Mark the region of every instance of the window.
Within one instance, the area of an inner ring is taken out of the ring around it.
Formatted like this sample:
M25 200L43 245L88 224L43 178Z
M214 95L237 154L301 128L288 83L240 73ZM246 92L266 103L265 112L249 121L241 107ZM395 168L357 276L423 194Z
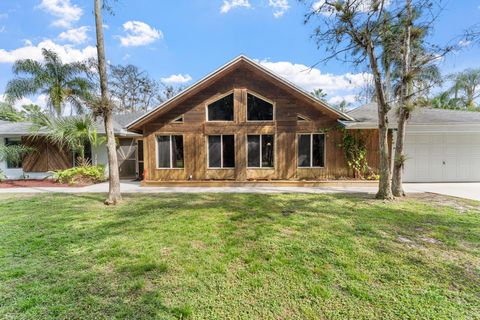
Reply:
M176 118L171 122L175 123L182 123L184 122L184 118L182 114L181 116L180 116Z
M234 135L213 135L208 137L208 168L235 168L235 152Z
M13 161L9 159L7 159L7 168L10 169L15 169L22 168L22 160L17 161ZM5 138L5 146L10 146L21 145L21 141L18 139Z
M207 117L208 121L233 121L234 113L234 97L233 93L232 93L212 103L207 106Z
M298 137L298 167L324 167L325 151L325 134L299 134Z
M183 136L179 135L169 135L165 136L157 136L157 138L158 168L184 168L183 140Z
M274 135L248 135L247 140L248 148L247 146L248 167L252 167L261 168L270 167L268 168L274 167Z
M273 104L262 99L249 93L247 95L247 121L273 121Z

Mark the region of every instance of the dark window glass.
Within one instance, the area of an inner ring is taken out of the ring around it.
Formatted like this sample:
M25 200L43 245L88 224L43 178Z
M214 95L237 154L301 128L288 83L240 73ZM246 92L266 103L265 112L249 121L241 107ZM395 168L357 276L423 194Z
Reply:
M248 149L248 167L274 167L274 135L247 135Z
M22 160L18 161L12 161L8 159L7 160L7 168L11 169L22 168ZM14 140L6 138L5 139L5 146L8 146L21 145L21 141L19 140Z
M298 138L298 166L301 167L310 167L311 165L310 158L311 136L312 135L299 135Z
M158 162L158 167L161 168L170 168L170 136L158 136L157 139Z
M274 165L274 140L273 135L263 135L262 138L262 167L273 167Z
M208 159L208 166L211 168L220 168L221 166L221 136L217 135L219 136L209 136L208 139L208 150L209 154Z
M322 134L314 134L313 137L313 143L312 158L313 156L312 162L312 166L317 167L323 167L324 165L324 135Z
M232 135L224 135L222 136L223 140L223 167L226 167L231 168L235 167L235 151L234 136Z
M173 147L172 154L172 167L175 168L184 168L184 163L183 142L183 136L179 135L177 136L172 136L172 149Z
M273 105L270 103L251 94L247 94L247 120L252 121L273 121Z
M248 167L260 167L260 136L258 135L248 135L247 139L248 143Z
M137 144L138 148L138 161L144 161L144 155L143 140L138 140Z
M226 96L212 103L207 106L208 117L208 121L233 121L234 99L233 93Z

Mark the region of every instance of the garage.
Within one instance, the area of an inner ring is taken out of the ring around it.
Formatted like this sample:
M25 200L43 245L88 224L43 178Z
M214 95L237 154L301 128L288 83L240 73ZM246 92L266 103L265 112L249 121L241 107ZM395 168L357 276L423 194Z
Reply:
M405 145L407 160L405 164L404 179L405 182L476 182L480 181L480 133L476 132L450 132L447 130L446 132L430 133L407 133Z
M480 112L424 108L418 108L412 112L406 128L405 150L406 158L403 178L405 182L480 182ZM341 123L346 129L371 129L378 128L378 119L377 106L374 102L349 111L348 115L356 120ZM397 120L397 112L393 107L389 114L389 127L395 135ZM395 144L395 137L391 143Z

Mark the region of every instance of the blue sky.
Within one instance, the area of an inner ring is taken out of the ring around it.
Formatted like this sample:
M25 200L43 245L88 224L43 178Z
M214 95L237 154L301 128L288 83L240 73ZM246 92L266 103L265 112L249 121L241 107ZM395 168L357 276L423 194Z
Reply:
M114 6L115 16L105 16L105 34L107 58L113 64L134 64L147 71L155 79L163 79L174 84L189 85L238 55L243 54L260 61L269 68L309 91L315 88L322 88L327 91L330 102L334 103L344 98L351 101L366 77L363 70L335 60L319 65L310 72L303 71L326 55L323 48L318 49L310 36L314 27L312 24L304 25L303 20L307 7L296 0L187 0L164 1L142 0L120 0ZM95 55L93 0L11 0L0 2L0 95L11 76L12 61L19 58L31 58L38 59L41 47L56 49L65 61L82 59ZM460 42L459 35L472 24L480 23L480 0L444 1L444 9L436 24L436 31L431 40L440 44ZM440 65L443 72L448 73L471 67L480 67L480 46L469 44L460 51L448 56ZM19 103L31 102L43 103L42 97L32 97Z

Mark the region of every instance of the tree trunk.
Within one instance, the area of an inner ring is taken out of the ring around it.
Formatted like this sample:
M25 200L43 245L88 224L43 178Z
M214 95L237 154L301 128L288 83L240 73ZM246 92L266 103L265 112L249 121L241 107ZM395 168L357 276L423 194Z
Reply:
M379 189L376 195L376 198L389 200L393 199L391 180L391 172L389 162L388 130L388 116L389 106L386 100L376 55L374 51L373 43L370 42L367 46L367 52L369 57L371 69L374 77L374 83L376 92L378 109L379 146L379 154L380 158L379 169L379 173L380 177L379 182Z
M121 199L119 173L116 149L116 145L113 126L112 109L108 96L106 67L104 42L101 9L101 0L94 0L94 4L97 45L98 63L99 69L101 96L101 110L104 120L105 130L107 138L107 148L109 171L109 190L108 197L105 201L105 204L110 205L116 205Z
M411 59L410 55L411 49L411 0L406 0L406 26L402 62L402 75L400 103L399 109L398 126L397 136L395 150L394 168L393 172L392 191L394 196L401 197L406 195L403 189L402 175L405 161L404 148L406 123L409 117L410 110L412 79L410 75L410 69Z

